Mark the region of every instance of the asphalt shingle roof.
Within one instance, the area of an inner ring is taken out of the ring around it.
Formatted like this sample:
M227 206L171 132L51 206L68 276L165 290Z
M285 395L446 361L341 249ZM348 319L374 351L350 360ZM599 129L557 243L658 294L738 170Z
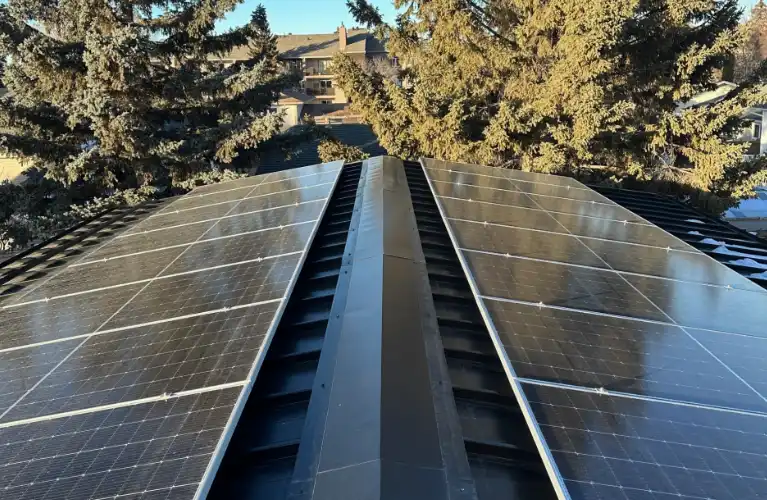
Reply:
M332 57L340 50L338 32L325 34L300 34L282 35L277 37L277 47L281 57L287 59ZM385 49L382 43L366 30L351 30L347 30L347 42L346 53L384 53ZM241 46L234 49L222 59L229 60L240 60L248 58L248 46Z

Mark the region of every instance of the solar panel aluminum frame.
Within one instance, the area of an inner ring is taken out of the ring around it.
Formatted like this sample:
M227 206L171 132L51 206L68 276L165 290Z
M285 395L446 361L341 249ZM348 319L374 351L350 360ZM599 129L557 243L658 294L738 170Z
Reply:
M237 401L205 471L194 496L194 500L201 500L205 499L210 489L225 452L263 363L295 285L299 274L303 267L309 250L318 231L339 181L344 164L343 160L325 164L338 166L337 174L314 227L311 232L298 263L289 281L287 289L267 331L262 347L252 365Z
M478 307L504 371L526 422L531 432L534 441L553 486L557 496L561 500L572 500L565 484L563 477L554 461L551 451L533 414L532 409L522 388L517 376L483 300L480 295L478 286L471 273L467 262L459 248L457 237L454 233L430 178L423 158L419 158L419 162L446 229L473 294Z

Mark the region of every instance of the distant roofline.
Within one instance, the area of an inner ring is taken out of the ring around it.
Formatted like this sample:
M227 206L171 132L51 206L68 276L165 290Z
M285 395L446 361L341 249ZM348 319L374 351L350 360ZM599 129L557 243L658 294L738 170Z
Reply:
M274 34L278 37L293 36L324 36L329 35L338 34L338 29L332 32L316 33L294 33ZM363 32L367 33L372 34L371 30L364 28L347 28L347 33L356 32Z
M306 56L286 57L282 57L282 54L278 54L278 58L283 59L331 59L335 56L331 55L311 56L313 55ZM368 50L364 51L344 51L343 54L386 54L388 51L374 50Z
M339 52L349 54L378 55L387 53L386 49L370 29L360 29L346 30L346 45L342 51L339 30L331 33L291 34L276 35L278 58L282 60L306 60L331 59ZM227 62L235 62L246 59L247 53L243 51L244 46L239 46L220 56L209 59Z

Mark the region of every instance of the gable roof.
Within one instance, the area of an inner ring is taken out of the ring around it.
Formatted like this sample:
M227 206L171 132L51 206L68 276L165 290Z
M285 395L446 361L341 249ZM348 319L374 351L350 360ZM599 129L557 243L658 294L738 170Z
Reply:
M299 34L281 35L277 37L277 48L281 58L288 59L332 57L340 51L338 32L323 34ZM386 53L385 48L380 40L376 39L374 35L367 30L359 29L348 29L347 34L347 42L346 53ZM248 46L240 46L234 48L230 53L220 59L226 60L242 60L248 58Z
M338 32L326 34L307 34L285 35L277 37L277 47L281 57L286 58L317 57L331 57L340 51ZM365 30L347 30L347 42L346 53L362 53L366 52L366 39L373 36Z

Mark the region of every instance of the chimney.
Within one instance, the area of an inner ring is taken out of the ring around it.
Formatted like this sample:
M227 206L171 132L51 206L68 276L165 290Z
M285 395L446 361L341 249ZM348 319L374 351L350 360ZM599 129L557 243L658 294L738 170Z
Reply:
M347 45L347 30L343 24L338 28L339 48L340 52L345 52Z

